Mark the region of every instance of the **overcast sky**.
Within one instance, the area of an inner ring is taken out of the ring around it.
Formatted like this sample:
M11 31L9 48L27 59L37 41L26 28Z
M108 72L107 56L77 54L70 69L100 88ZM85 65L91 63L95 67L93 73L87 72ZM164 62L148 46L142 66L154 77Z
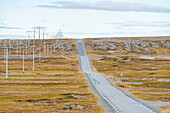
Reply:
M83 1L77 0L0 0L0 38L25 38L27 30L31 30L32 27L37 26L42 26L47 28L46 30L52 37L60 28L64 33L66 37L75 38L92 37L129 36L161 36L170 36L170 0L81 0Z

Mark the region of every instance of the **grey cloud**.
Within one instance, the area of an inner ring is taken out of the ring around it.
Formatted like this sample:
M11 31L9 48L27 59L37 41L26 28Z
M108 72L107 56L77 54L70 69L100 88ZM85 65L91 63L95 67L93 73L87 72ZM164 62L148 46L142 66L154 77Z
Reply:
M0 26L0 29L24 29L20 27L14 27L4 26Z
M94 33L80 32L65 32L65 34L69 34L78 35L113 35L115 33L109 32L98 32Z
M0 39L19 39L24 38L22 39L28 38L24 35L0 35Z
M47 8L64 9L76 9L89 10L93 10L110 11L123 11L121 12L128 11L143 12L147 12L164 13L170 13L170 9L168 8L163 7L159 7L148 5L136 3L120 2L105 1L93 3L87 2L78 2L62 1L57 1L52 4L48 4L33 6L36 7L43 8Z
M125 22L120 22L122 23L119 22L115 23L117 22L109 23L104 23L107 24L112 24L117 26L128 27L134 26L138 26L143 27L141 26L148 27L170 27L170 22L157 21L155 22L145 22L131 21L127 21Z
M4 19L0 18L0 29L24 29L20 27L18 27L8 26L8 25L4 23Z
M20 27L17 27L9 26L5 24L3 19L0 19L0 29L24 29Z

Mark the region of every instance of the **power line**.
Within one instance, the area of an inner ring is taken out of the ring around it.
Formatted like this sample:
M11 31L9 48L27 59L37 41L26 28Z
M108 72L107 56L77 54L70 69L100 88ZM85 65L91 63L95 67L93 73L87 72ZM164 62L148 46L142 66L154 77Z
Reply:
M34 46L33 48L33 73L34 71Z
M33 26L34 32L36 28L38 30L39 38L40 40L41 36L41 31L42 29L44 34L45 30L44 32L45 28L46 27L42 27L38 26L39 27L34 27ZM44 36L43 35L43 37L44 37Z
M6 48L6 80L8 77L8 48Z
M30 39L30 35L31 31L26 31L26 33L28 37L28 39Z
M24 73L24 49L23 51L23 75Z

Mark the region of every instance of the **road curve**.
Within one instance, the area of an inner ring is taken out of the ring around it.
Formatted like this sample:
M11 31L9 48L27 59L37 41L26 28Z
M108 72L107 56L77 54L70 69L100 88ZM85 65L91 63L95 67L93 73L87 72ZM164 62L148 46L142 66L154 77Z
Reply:
M78 43L78 48L79 56L81 64L81 67L82 71L88 75L92 83L101 96L105 99L114 110L113 112L120 113L156 113L144 105L134 100L127 96L122 92L118 89L109 83L109 82L101 73L97 73L92 71L91 63L88 57L84 55L86 54L85 53L83 45L82 40L78 40L77 45Z

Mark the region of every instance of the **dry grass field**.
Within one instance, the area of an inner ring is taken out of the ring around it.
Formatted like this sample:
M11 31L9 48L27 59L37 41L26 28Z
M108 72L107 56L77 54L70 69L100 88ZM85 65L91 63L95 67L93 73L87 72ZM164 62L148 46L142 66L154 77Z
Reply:
M41 62L39 66L39 58L36 58L35 61L35 69L34 73L75 73L79 71L78 67L79 65L79 59L70 59L59 57L57 58L52 57L48 58L41 58ZM9 73L22 73L23 71L23 59L9 59L8 63L9 63L8 69ZM24 64L25 65L24 67L25 73L33 73L33 60L31 59L25 59ZM2 59L0 59L0 73L5 73L6 71L6 64L4 64L4 60Z
M89 89L88 88L89 86L83 78L85 76L81 73L77 73L75 74L60 74L48 75L44 74L30 75L11 75L10 74L9 79L2 79L3 76L1 74L0 85L0 112L9 113L28 113L32 112L37 113L50 113L54 111L55 109L57 112L68 113L73 113L81 112L85 113L94 112L98 113L102 112L102 108L97 104L97 97L91 93L89 93ZM62 107L66 106L65 107L73 105L76 104L77 106L72 108L71 110L62 110ZM81 109L77 107L79 105L85 108Z
M79 68L79 61L77 51L77 45L75 40L57 40L58 43L65 43L58 48L49 50L49 54L44 55L44 51L43 46L44 42L36 40L36 47L42 47L41 54L41 62L39 66L39 58L36 56L35 61L35 70L33 73L33 61L32 56L28 57L25 56L25 60L24 70L25 74L23 74L23 64L22 53L23 49L26 53L26 48L22 47L21 54L20 56L20 50L18 50L18 57L10 55L17 55L17 51L15 45L13 50L8 52L10 57L8 61L9 67L8 65L8 70L9 74L12 73L22 73L18 75L16 74L9 75L9 79L5 79L5 75L0 74L0 112L5 113L49 113L55 112L68 113L92 113L90 112L100 113L105 112L98 103L98 97L90 92L89 85L85 79L83 74ZM3 56L0 57L0 73L6 73L6 66L4 62ZM32 41L30 44L30 48L27 53L28 55L32 55L33 52L31 48L34 42ZM49 45L53 45L56 41L56 40L45 40ZM72 50L65 50L69 47L66 47L69 42L72 46ZM64 110L63 107L73 107L69 110ZM1 53L0 51L1 55L5 54L2 50L3 46L0 47ZM39 51L35 49L35 55L38 55L39 55ZM10 43L16 45L16 39L13 43L12 40ZM45 47L46 51L47 53L47 47ZM3 44L3 41L0 42Z
M71 57L72 56L78 56L77 45L77 41L75 40L69 39L50 39L40 40L36 39L35 42L35 49L34 53L35 55L39 55L39 48L41 48L40 51L41 55L51 55L60 56L62 55ZM28 40L10 40L4 41L6 40L0 40L1 41L0 45L0 54L3 55L4 53L4 49L3 51L4 46L9 48L9 56L10 55L22 55L24 50L24 53L28 55L32 55L33 54L34 40L30 40L32 39ZM72 50L67 49L69 48L67 47L72 46ZM13 48L12 51L10 48ZM44 42L45 40L45 44ZM45 52L44 50L45 48Z
M149 101L158 101L169 102L170 100L170 60L160 59L149 60L137 58L133 56L119 56L118 58L102 57L103 58L93 59L92 62L94 70L104 74L110 81L113 84L118 87L122 88L138 98ZM120 75L121 71L123 74L123 78L121 79Z
M86 54L89 56L96 56L105 55L105 56L98 57L94 58L91 59L93 67L93 70L97 72L103 73L108 80L114 85L123 89L134 96L140 99L147 101L166 102L170 102L170 60L161 58L161 56L169 57L170 53L170 48L166 47L165 47L160 43L164 43L164 41L168 44L170 41L170 37L121 37L120 38L116 38L94 39L85 39L84 41L84 45L86 49ZM165 105L163 106L159 106L161 111L164 113L169 113L170 111L170 105ZM134 50L138 47L140 52L132 51L126 51L129 50L125 48L123 46L127 41L127 45L130 41L130 50ZM141 50L144 48L148 49L156 51L152 53L146 53L148 52ZM110 50L109 47L114 45L118 47L116 48L118 49L116 50ZM147 44L145 43L149 43L148 47L141 47L142 45L140 44ZM156 43L158 44L158 47L156 47L152 46ZM120 77L121 71L123 74L123 78ZM106 55L114 55L112 56L114 57L110 57ZM145 56L146 58L147 59L139 57ZM150 59L146 57L154 57ZM137 46L133 46L133 44L135 45L136 44ZM119 53L117 50L118 50L120 50Z
M103 38L85 39L84 42L84 46L86 50L86 54L89 56L107 55L170 55L170 49L169 47L165 47L163 43L170 43L170 37L116 37L118 38L114 37L116 38ZM126 46L123 46L125 43L126 42L130 43L131 46L129 51L126 50ZM112 47L111 43L118 47L117 48L116 50L109 49L109 46ZM150 43L147 47L140 48L142 43ZM157 43L159 48L155 48L151 43L156 43ZM142 42L136 46L132 46L133 42L137 43ZM101 48L102 46L106 48ZM106 49L107 48L107 50L103 50ZM100 42L95 42L98 41ZM138 46L139 48L136 47ZM107 47L106 46L107 44Z

